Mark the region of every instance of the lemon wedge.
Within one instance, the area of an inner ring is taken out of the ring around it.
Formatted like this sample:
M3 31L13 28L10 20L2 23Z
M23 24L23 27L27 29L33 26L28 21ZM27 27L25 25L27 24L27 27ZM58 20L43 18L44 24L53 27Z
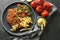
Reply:
M41 27L41 30L43 30L43 29L46 25L46 20L43 18L39 18L37 21L37 25Z

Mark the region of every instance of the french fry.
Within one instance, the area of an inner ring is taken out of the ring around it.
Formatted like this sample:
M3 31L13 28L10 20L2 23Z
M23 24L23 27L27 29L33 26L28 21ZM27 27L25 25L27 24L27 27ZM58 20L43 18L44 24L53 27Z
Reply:
M26 29L22 29L19 31L23 32L22 31L30 30L32 28L28 28Z

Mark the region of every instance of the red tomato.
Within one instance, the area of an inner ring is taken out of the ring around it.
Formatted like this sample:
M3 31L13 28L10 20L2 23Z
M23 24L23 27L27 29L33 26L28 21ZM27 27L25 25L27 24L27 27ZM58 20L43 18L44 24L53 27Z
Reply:
M37 6L35 10L39 15L43 10L41 6Z
M30 16L30 13L27 13L28 16Z
M30 5L34 10L36 7L36 2L34 1L33 0L30 4Z
M44 10L41 14L42 17L48 17L49 13L48 15L48 11Z
M38 6L39 4L40 6L44 4L44 0L36 0Z
M25 14L23 13L20 15L23 17L25 17Z
M17 11L20 13L22 13L22 10Z
M18 7L20 7L22 5L18 3L17 6Z
M26 6L22 7L25 9L23 10L26 10Z
M50 10L51 6L49 2L45 2L43 5L43 8L48 11Z

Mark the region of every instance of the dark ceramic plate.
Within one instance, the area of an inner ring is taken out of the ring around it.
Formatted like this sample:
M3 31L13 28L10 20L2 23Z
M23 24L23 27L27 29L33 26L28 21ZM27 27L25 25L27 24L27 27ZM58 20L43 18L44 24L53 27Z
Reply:
M36 20L35 22L36 17L35 14L33 10L27 3L23 2L15 2L11 4L7 7L5 9L3 12L2 17L2 23L5 30L9 33L13 35L19 36L24 35L28 33L28 31L22 32L18 31L16 32L12 32L10 31L11 27L10 26L7 22L6 19L7 11L9 8L13 8L16 7L18 3L22 4L23 5L24 4L28 6L29 7L32 14L31 15L32 21L33 19L33 23L34 24L30 25L30 27L32 30L35 25Z

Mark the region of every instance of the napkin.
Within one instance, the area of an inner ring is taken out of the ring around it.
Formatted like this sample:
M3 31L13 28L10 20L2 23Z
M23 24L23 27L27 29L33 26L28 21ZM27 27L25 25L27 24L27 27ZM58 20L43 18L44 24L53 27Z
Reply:
M29 31L27 35L20 37L16 37L12 39L14 40L39 40L40 36L41 35L43 31L39 31L41 30L35 25L34 29Z

